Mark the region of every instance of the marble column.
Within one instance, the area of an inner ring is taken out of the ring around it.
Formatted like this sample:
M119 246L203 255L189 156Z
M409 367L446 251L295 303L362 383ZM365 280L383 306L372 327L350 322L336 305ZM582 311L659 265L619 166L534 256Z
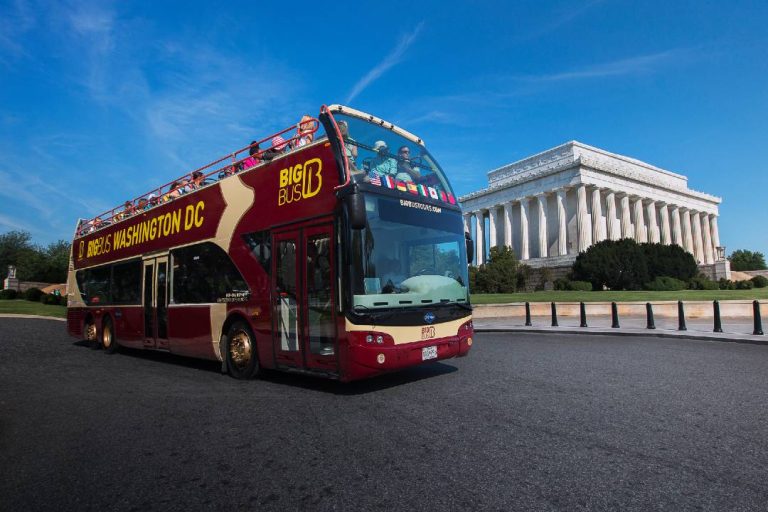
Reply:
M592 213L592 242L596 243L605 239L602 228L601 193L599 188L594 188L592 191L592 199L591 203Z
M522 198L520 201L520 228L521 250L520 260L527 260L530 258L529 251L529 237L528 228L529 206L529 198Z
M558 252L560 256L567 255L568 251L567 244L567 224L566 201L566 189L558 189L556 192L557 204L558 226Z
M632 225L630 207L630 200L628 195L624 194L621 198L621 238L633 238Z
M672 243L677 245L681 247L685 247L682 231L680 214L680 210L678 206L673 206L672 211Z
M577 189L577 220L578 248L579 252L585 252L592 244L592 240L588 217L586 197L586 189L585 185L579 185Z
M504 245L512 249L512 205L509 201L503 204L503 213L504 235Z
M693 230L694 256L698 263L704 263L703 244L701 229L701 220L699 212L694 212L691 217L691 223Z
M720 244L718 225L718 215L711 215L710 218L712 242L715 250L715 259L718 260L718 255L717 248L722 246Z
M704 259L705 263L709 264L714 263L715 259L711 236L711 229L710 222L708 214L704 213L702 216L702 230L704 249Z
M611 240L618 240L620 237L620 227L618 223L615 199L615 193L612 191L608 191L606 195L606 222L607 238Z
M648 219L648 234L647 238L649 242L654 243L659 243L659 232L657 224L656 213L656 205L655 201L651 200L646 206L646 210Z
M548 244L547 221L547 199L545 194L536 195L538 207L538 232L539 252L538 256L545 259L548 255Z
M671 245L671 240L670 221L668 207L665 203L659 209L661 224L661 228L660 239L662 244L667 245Z
M686 210L682 212L683 230L684 249L693 255L694 253L694 249L693 238L691 230L691 214L690 210Z
M635 241L639 243L643 243L647 242L647 236L644 219L643 212L643 202L642 198L635 199L634 208Z
M476 241L475 249L476 253L476 257L475 258L477 266L484 264L484 236L483 232L484 216L481 210L474 213L475 219Z
M470 232L471 230L470 226L471 220L471 214L463 214L463 221L464 231L466 232Z
M497 223L498 207L494 206L488 209L489 215L489 249L497 246Z

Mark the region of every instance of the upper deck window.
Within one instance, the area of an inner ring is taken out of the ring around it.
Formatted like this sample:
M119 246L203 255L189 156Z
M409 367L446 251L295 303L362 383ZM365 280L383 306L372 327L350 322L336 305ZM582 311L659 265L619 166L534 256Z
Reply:
M341 113L333 114L342 134L353 180L372 184L451 204L457 204L453 191L440 166L424 146L376 122Z

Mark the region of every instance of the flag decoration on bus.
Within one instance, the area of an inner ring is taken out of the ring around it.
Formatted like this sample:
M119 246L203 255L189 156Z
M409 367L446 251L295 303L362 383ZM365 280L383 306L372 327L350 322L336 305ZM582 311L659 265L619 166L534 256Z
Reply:
M382 176L375 172L371 172L368 177L369 183L373 185L409 193L455 205L457 201L452 193L443 191L431 186L398 180L389 175Z

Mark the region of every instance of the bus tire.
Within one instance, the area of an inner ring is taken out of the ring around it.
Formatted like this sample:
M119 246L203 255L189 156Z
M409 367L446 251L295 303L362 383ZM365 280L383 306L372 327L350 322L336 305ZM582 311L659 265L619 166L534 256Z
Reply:
M92 349L96 349L100 348L100 344L98 340L98 333L96 323L92 316L88 316L84 323L83 328L83 336L84 340Z
M251 329L246 322L240 320L233 323L227 331L225 349L226 347L226 362L228 371L231 376L236 379L250 379L254 378L259 374L260 370L256 348L255 337Z
M109 317L105 317L102 322L102 325L100 341L101 346L107 354L112 354L117 352L118 346L115 336L112 322Z

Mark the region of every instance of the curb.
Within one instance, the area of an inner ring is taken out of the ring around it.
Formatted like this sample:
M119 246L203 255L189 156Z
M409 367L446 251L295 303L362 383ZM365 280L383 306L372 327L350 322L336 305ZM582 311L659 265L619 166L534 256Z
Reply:
M66 318L62 318L46 316L38 315L14 314L0 314L0 318L10 318L33 319L42 319L53 320L57 321L66 322Z
M722 342L752 344L757 345L768 345L768 339L761 339L756 335L741 335L747 337L727 338L712 336L707 333L695 334L688 332L685 334L677 334L677 331L673 331L667 332L655 330L634 331L604 330L589 330L582 328L577 329L563 328L535 328L511 326L509 327L479 327L475 326L475 332L486 332L493 333L516 332L547 334L566 334L589 335L615 336L653 337L657 338L678 339L717 342Z

